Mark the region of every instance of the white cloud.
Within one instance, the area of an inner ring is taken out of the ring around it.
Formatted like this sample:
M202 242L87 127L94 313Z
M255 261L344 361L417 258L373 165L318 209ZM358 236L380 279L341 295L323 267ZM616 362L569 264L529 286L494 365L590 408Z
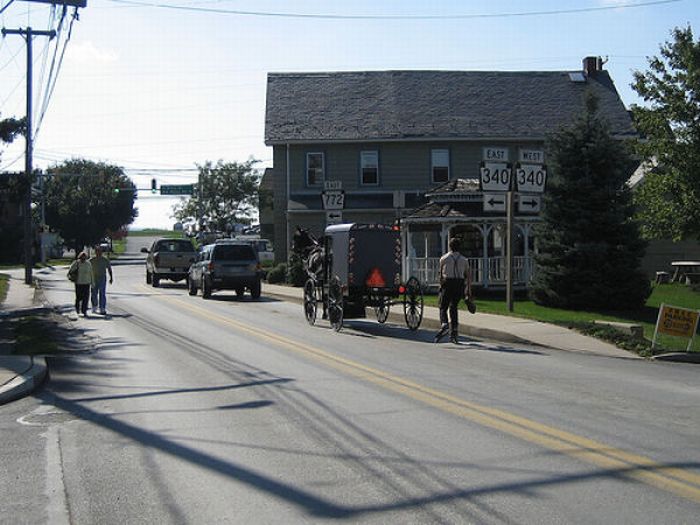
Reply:
M105 63L116 62L118 59L118 55L115 51L98 49L91 41L85 41L77 44L73 44L69 43L66 55L66 59L78 63Z

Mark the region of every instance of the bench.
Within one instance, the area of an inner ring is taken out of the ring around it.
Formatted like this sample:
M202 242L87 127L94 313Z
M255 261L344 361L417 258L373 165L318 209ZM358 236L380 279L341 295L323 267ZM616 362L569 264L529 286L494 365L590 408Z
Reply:
M692 272L694 273L686 273L684 274L685 284L689 285L694 284L699 284L700 282L700 273Z

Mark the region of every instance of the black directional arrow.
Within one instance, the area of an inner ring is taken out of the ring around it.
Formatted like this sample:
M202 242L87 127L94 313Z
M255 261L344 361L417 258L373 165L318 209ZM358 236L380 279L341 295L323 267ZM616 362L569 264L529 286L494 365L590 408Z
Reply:
M493 198L492 198L488 201L487 201L490 206L494 206L496 204L505 204L505 201L500 200L496 200Z
M534 208L536 205L537 207L538 202L534 200L529 200L531 201L522 201L521 204L526 205L528 205Z

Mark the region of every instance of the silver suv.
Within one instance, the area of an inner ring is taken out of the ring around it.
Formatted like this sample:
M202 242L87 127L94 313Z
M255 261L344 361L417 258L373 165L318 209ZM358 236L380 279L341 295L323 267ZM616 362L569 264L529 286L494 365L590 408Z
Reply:
M256 250L249 243L226 240L222 240L201 248L194 263L190 266L188 276L188 293L193 296L201 289L203 298L209 298L214 290L234 290L240 298L248 289L252 298L257 299L261 294L261 268Z

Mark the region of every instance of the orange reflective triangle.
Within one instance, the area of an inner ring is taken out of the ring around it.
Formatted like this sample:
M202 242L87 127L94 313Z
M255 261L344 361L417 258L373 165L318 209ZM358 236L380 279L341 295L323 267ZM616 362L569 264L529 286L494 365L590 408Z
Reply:
M365 282L366 286L371 287L377 288L381 288L386 286L386 282L378 268L373 268Z

